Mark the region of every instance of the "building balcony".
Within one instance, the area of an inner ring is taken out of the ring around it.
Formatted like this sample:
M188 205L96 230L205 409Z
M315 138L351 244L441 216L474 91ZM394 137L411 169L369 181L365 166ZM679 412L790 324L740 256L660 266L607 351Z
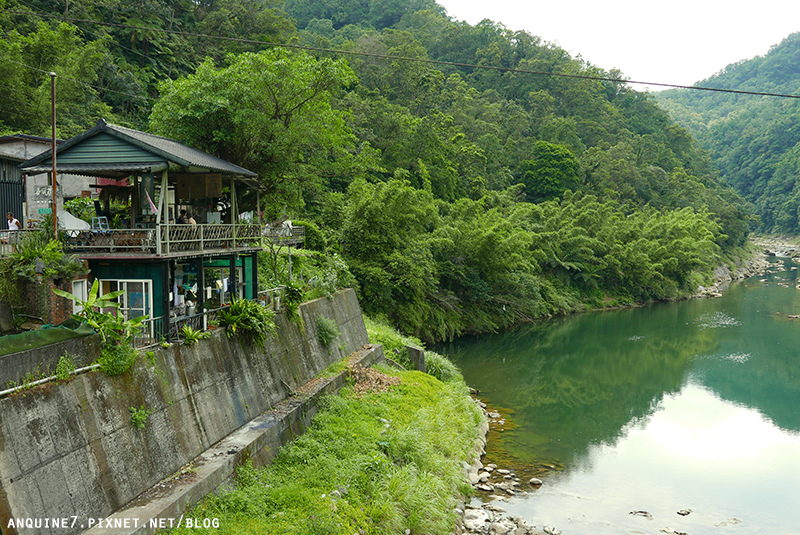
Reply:
M217 251L228 251L240 249L259 249L273 245L302 245L305 235L303 227L272 227L255 224L200 224L196 225L178 224L160 224L150 228L120 229L61 229L61 237L65 252L86 258L115 257L123 256L146 257L192 256ZM11 254L14 244L22 241L25 233L32 230L0 232L0 256Z

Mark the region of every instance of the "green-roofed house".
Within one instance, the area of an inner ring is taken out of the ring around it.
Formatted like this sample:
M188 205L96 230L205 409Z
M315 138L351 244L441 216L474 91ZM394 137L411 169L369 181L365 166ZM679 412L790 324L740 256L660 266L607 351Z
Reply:
M259 197L262 187L254 172L170 139L108 123L101 119L93 128L62 143L56 153L56 172L88 176L104 182L99 196L107 205L110 199L130 200L129 220L120 228L110 228L101 208L90 229L64 229L66 249L87 260L94 279L100 280L103 293L122 289L121 310L130 317L150 316L150 337L173 336L181 322L190 321L195 328L205 327L208 316L202 312L222 307L234 297L256 299L258 294L257 255L267 239L295 243L302 240L302 228L271 229L250 218L246 221L240 219L237 197L245 190ZM23 175L52 173L52 154L49 150L19 165ZM192 214L197 224L183 224L177 221L181 208Z

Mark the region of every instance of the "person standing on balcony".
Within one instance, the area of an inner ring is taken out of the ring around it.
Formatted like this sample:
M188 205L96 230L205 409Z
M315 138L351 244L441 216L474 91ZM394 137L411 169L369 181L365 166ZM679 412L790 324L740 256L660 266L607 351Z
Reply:
M187 222L187 211L184 209L180 209L180 214L176 221L177 224L186 224Z
M8 230L19 230L21 227L20 221L16 219L11 212L8 212L7 215Z
M9 231L8 239L8 243L14 244L17 243L17 232L21 227L21 223L15 218L11 212L7 212L7 223Z

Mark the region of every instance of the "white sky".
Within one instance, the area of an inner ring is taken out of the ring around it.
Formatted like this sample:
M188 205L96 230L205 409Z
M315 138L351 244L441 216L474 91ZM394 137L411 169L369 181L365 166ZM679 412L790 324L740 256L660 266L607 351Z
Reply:
M765 54L775 45L792 33L800 31L800 0L669 0L610 0L606 1L592 0L529 1L519 0L438 0L452 18L474 25L484 19L498 22L512 30L524 30L566 50L574 57L580 56L586 61L606 70L617 68L630 80L666 84L691 85L716 73L731 63ZM645 86L635 84L634 89L645 90Z

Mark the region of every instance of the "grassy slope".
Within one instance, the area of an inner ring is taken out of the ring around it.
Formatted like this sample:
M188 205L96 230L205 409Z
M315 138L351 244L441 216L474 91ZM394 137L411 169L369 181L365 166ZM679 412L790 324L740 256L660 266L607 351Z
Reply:
M336 396L329 396L307 432L281 451L273 464L264 468L242 467L237 471L237 488L220 496L210 496L188 516L195 518L218 518L220 528L214 533L305 534L381 534L402 533L409 529L416 534L439 534L452 532L455 520L453 509L456 495L472 491L463 478L462 460L467 460L483 415L469 397L467 388L456 368L439 355L432 358L438 369L445 369L446 383L428 374L411 371L363 372ZM399 337L397 333L369 322L372 342ZM175 530L195 534L204 530Z

